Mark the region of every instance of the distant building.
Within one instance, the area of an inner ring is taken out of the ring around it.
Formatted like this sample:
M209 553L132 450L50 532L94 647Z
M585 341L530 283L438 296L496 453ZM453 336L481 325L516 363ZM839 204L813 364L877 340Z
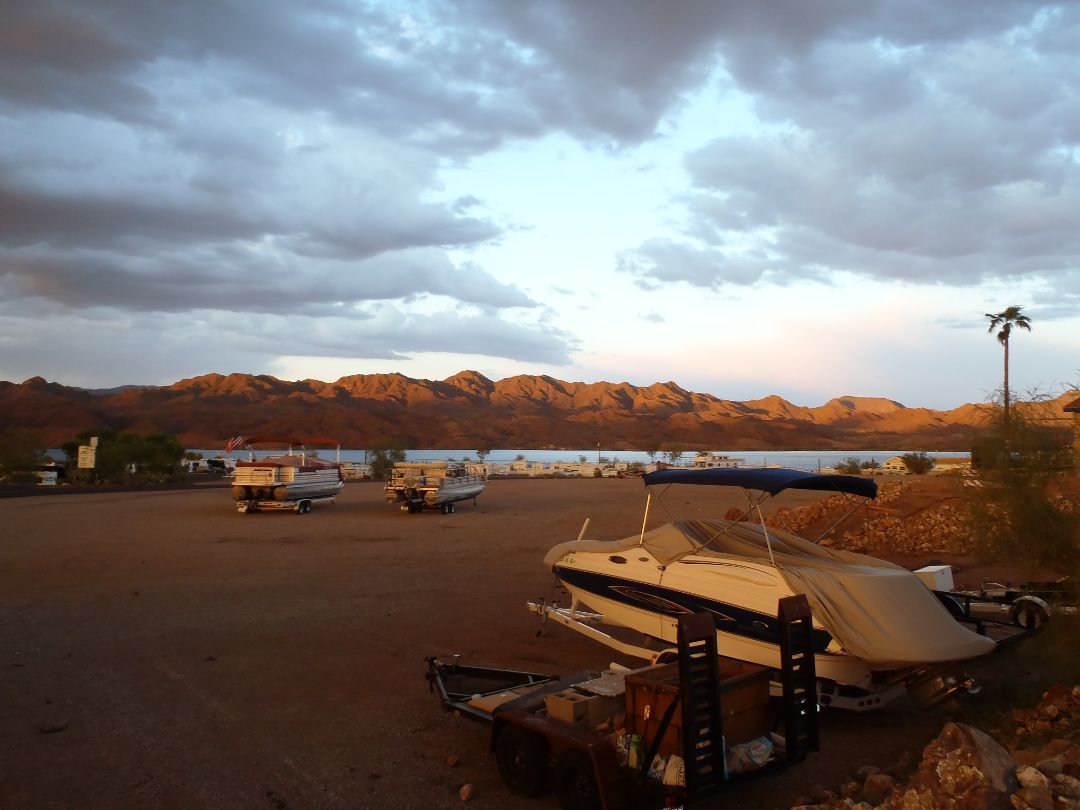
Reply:
M732 468L739 467L744 460L740 458L733 458L728 456L705 452L699 452L691 461L692 468L703 468L707 469L716 468Z
M932 459L933 465L931 472L937 474L958 473L971 469L971 460L968 458L958 457L954 458L950 457L936 457Z
M881 468L884 473L901 474L907 475L909 472L908 467L901 456L895 456L885 461Z

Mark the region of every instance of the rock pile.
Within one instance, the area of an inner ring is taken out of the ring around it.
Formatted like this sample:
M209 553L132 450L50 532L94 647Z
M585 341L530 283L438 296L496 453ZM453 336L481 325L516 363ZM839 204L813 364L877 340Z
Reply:
M1062 687L1055 687L1045 693L1038 706L1032 709L1013 709L1012 718L1015 725L1015 737L1020 738L1024 737L1037 738L1044 737L1049 734L1075 734L1080 731L1080 685L1070 690Z
M900 782L911 763L901 763L885 772L867 765L857 769L853 780L834 790L820 789L797 805L798 810L1019 810L1076 810L1080 805L1080 686L1050 690L1036 708L1013 711L1015 739L1026 746L1009 751L981 730L961 723L947 723L939 736L924 748L921 760L911 777Z
M879 550L910 554L935 552L965 554L972 552L975 546L975 537L968 512L948 504L943 504L907 517L887 515L869 519L862 530L846 532L836 541L836 546L843 549L860 552L871 552Z
M903 516L888 507L903 495L905 483L891 482L883 485L865 521L856 529L844 532L835 538L826 538L821 541L822 546L860 552L887 551L906 554L945 553L968 554L975 548L975 537L967 511L949 504L943 504L923 510L913 515ZM767 525L801 535L809 525L820 524L827 525L830 519L835 521L850 509L851 500L838 494L801 508L779 511L767 519Z

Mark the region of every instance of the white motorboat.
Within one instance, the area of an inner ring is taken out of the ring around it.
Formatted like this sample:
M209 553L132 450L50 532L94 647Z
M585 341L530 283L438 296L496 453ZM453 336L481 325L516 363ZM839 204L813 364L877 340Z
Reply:
M236 462L232 493L240 511L255 511L259 508L294 508L302 513L308 511L313 501L333 499L344 486L340 465L340 447L336 461L323 460L305 448L304 442L296 438L273 437L237 437L228 444L228 451L241 446L249 453L249 460ZM286 445L288 450L256 458L256 445Z
M946 664L982 656L995 648L994 641L963 626L915 574L899 566L865 555L828 549L787 532L763 525L760 503L786 489L830 490L868 499L877 495L874 481L852 476L812 474L787 469L662 469L643 477L650 492L641 533L624 539L604 541L580 538L551 548L544 560L571 594L572 606L561 615L576 618L583 604L598 623L628 628L674 645L679 615L709 610L716 618L719 654L775 668L779 667L779 636L776 620L777 599L794 594L806 594L813 610L816 675L838 696L854 696L859 708L871 708L886 691L891 698L908 687L921 690L924 703L941 702L963 686L963 677L943 674ZM672 484L706 484L742 488L759 522L749 522L743 512L737 520L676 520L646 531L653 487Z
M388 503L400 503L403 511L416 514L425 508L438 509L444 514L454 513L456 502L469 499L475 500L485 487L487 480L485 468L481 465L464 462L440 461L395 462L385 487L385 496Z

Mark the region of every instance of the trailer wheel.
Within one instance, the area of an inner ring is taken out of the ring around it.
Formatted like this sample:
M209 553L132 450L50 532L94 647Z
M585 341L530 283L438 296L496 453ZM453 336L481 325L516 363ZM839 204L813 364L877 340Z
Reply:
M1015 625L1031 630L1039 629L1049 618L1049 613L1044 602L1033 597L1020 597L1014 604L1010 612L1010 618Z
M450 503L448 504L447 505L448 509L448 513L453 513L457 510L454 503Z
M298 514L306 514L311 511L311 501L301 501L298 505L297 510Z
M513 725L507 725L502 730L496 740L495 749L497 766L503 781L513 792L526 797L536 796L543 792L545 786L546 754L546 746L542 737L535 733Z
M555 790L561 806L564 810L602 810L602 803L592 762L588 755L581 750L571 749L564 753L556 766L555 781Z

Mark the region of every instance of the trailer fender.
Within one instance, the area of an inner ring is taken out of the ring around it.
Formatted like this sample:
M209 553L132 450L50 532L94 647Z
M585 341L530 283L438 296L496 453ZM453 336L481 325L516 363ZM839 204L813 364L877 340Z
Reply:
M1050 613L1048 604L1041 598L1030 595L1025 595L1016 598L1010 609L1010 618L1015 625L1032 630L1038 629L1049 620Z
M515 724L505 723L495 731L494 744L497 766L502 780L512 792L527 797L537 796L542 793L546 785L546 778L548 751L545 739L539 733Z
M568 787L569 793L590 798L595 796L604 810L615 810L626 806L629 772L620 766L618 755L613 744L594 732L570 726L542 715L515 709L496 711L493 720L492 738L497 760L499 742L507 732L515 729L531 734L543 744L544 784L547 784L549 766L554 762L556 781L560 776L560 763L574 762L573 771L563 771L562 776L574 782ZM588 792L579 771L587 767L596 788L595 794ZM504 780L511 789L516 789L504 775Z

